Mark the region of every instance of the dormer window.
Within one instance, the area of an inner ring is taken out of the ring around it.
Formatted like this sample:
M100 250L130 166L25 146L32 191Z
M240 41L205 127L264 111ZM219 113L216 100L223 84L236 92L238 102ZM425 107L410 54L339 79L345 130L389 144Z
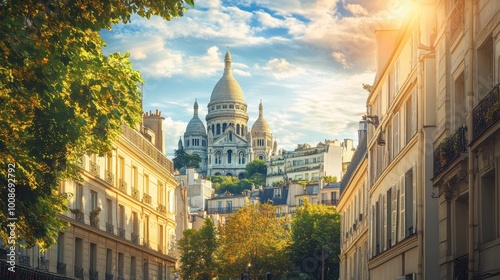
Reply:
M274 189L274 198L281 198L282 193L282 189Z

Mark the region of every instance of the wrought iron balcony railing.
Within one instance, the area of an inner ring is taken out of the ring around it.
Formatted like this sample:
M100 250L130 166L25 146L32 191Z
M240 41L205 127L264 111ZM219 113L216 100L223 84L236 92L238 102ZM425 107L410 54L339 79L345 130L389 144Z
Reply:
M475 140L478 137L492 125L498 121L500 117L500 84L496 84L493 88L478 104L473 110L473 136Z
M150 204L151 204L152 198L149 194L145 193L143 195L143 203Z
M140 197L139 190L137 188L133 187L132 190L132 197L137 200L140 201Z
M98 164L91 160L89 163L90 163L90 167L89 172L93 175L97 177L99 177L100 173L99 175L100 166Z
M142 246L143 245L145 247L150 248L150 241L148 239L144 239L143 242Z
M28 255L20 255L19 258L19 264L24 266L28 266L29 268L30 264L30 256Z
M38 264L37 269L44 270L48 271L49 269L49 260L47 260L44 256L40 256L38 260Z
M157 211L161 213L166 214L166 206L165 206L162 204L158 204L157 209Z
M61 262L57 262L57 273L59 274L66 275L66 264Z
M106 222L106 232L113 234L114 234L114 228L113 224L112 224L108 222Z
M82 210L77 209L73 209L75 210L72 210L72 212L74 215L74 219L78 221L79 222L84 223L84 213L80 211Z
M98 272L93 270L89 269L89 279L92 280L98 280Z
M459 280L467 280L468 278L468 255L465 255L454 259L454 278L452 279Z
M105 172L105 181L109 183L110 185L114 185L114 175L111 171L107 170Z
M139 235L134 233L131 233L131 241L134 243L139 244Z
M118 236L123 237L121 238L125 238L125 229L119 227L118 229L117 227L118 231Z
M112 274L106 273L105 274L105 280L113 280L114 278Z
M125 182L126 181L120 178L119 180L118 189L123 192L126 193L127 193L127 183Z
M321 200L321 204L328 205L336 206L338 202L338 200L336 199L332 200Z
M240 207L222 207L220 208L208 208L208 214L228 214L232 213L237 212Z
M434 176L438 175L441 171L445 168L456 158L462 153L466 152L467 145L467 141L466 136L467 127L464 126L460 128L452 135L443 140L434 150Z
M92 227L99 228L100 224L100 220L98 215L92 215L91 213L90 218L90 224Z
M449 19L451 38L454 39L462 28L463 28L464 24L464 1L456 1L456 4L451 14Z
M77 278L83 279L84 276L83 269L82 267L75 266L74 269L74 277Z

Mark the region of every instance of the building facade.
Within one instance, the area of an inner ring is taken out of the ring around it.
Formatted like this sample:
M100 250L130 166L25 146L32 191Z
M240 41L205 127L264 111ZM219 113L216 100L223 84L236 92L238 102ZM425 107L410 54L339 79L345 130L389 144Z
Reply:
M256 158L267 161L272 154L276 152L277 144L273 139L271 130L267 122L264 118L262 100L259 106L259 116L250 131L248 124L247 104L245 100L243 91L232 73L232 62L231 53L226 51L224 73L213 89L208 107L208 112L206 117L207 129L198 117L198 105L196 100L194 106L194 115L187 127L182 147L188 154L198 154L203 159L199 170L200 174L210 176L236 176L242 178L247 164Z
M341 234L340 238L341 242L340 247L341 251L340 256L340 280L357 279L361 280L368 279L368 224L367 220L368 216L368 206L367 161L367 140L365 136L359 144L346 173L340 184L341 191L341 195L337 205L337 210L341 216Z
M60 214L59 218L69 223L69 227L60 233L56 244L49 250L42 252L37 248L25 249L20 248L19 265L25 266L80 279L173 279L172 269L176 262L175 249L176 210L175 195L177 184L173 176L173 163L165 156L161 111L144 115L143 123L149 126L139 131L123 125L123 135L114 145L114 149L104 157L94 155L84 156L81 162L81 181L68 181L61 184L58 191L72 194L69 204L70 211Z
M352 140L347 139L342 143L337 140L325 140L325 143L320 143L313 147L308 144L299 144L297 148L293 151L282 151L278 154L270 157L267 166L266 184L270 186L274 183L290 179L295 180L318 181L325 176L335 176L340 181L343 171L343 159L351 159L343 154L348 153L352 156Z
M437 1L435 8L437 37L432 49L436 57L437 68L435 93L436 111L436 135L433 148L433 180L435 196L439 203L439 278L444 279L500 279L500 212L499 203L500 199L499 176L500 141L499 137L500 97L500 3L496 1L478 1L458 0L456 1Z
M368 157L367 177L368 193L368 271L370 279L435 279L439 272L438 261L438 235L437 200L432 197L432 152L426 152L426 148L432 147L435 133L435 115L432 111L436 103L433 95L435 80L435 56L422 47L430 44L435 36L434 24L432 5L433 1L414 2L415 7L399 31L375 31L378 47L378 71L367 101L367 109L368 113L365 117L368 123L367 145Z

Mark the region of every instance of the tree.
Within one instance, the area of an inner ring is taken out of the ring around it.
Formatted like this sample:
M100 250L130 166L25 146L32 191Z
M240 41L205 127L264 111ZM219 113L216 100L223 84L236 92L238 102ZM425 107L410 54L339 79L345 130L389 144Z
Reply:
M245 269L249 262L252 268L251 274L263 274L270 271L277 280L290 269L289 253L288 253L290 242L290 233L287 229L287 225L289 221L285 218L277 218L275 208L268 204L248 204L229 216L229 221L220 230L220 245L218 251L218 255L220 271L219 275L222 279L238 277Z
M184 149L177 149L179 150L175 150L173 162L174 164L174 168L178 170L184 167L187 168L199 168L199 165L201 161L201 157L199 155L195 154L190 154L186 153Z
M338 180L337 176L333 176L329 175L331 176L326 176L322 177L323 181L324 181L329 184L330 183L336 183Z
M304 205L298 209L292 220L291 226L292 232L291 258L298 269L303 273L307 274L315 279L320 279L323 271L326 279L338 279L339 275L339 260L338 256L340 253L340 217L335 208L319 204L312 204L304 199ZM324 270L321 269L324 263Z
M256 159L246 165L245 172L245 176L246 178L251 180L254 184L258 186L266 184L267 166L266 162L262 160L258 159Z
M15 211L9 213L6 199L0 200L0 224L7 224L7 217L16 217L16 239L25 240L27 248L37 245L44 249L56 242L58 233L67 224L57 219L56 214L67 210L66 195L58 193L57 189L62 180L78 178L77 161L86 153L103 155L112 148L112 143L120 136L122 123L133 125L139 121L141 114L139 85L142 81L139 72L133 70L127 54L123 55L116 53L104 56L101 49L105 44L99 33L103 28L109 29L118 22L128 23L133 13L147 18L156 14L167 20L182 15L188 5L193 5L193 0L181 0L163 1L159 0L111 1L90 0L82 2L55 0L42 1L30 0L4 0L0 5L0 125L0 185L7 187L9 183L16 188L0 188L0 197L7 198L9 193L16 193ZM0 230L0 237L7 243L8 229L4 226Z
M215 253L218 246L217 233L213 221L207 217L203 226L198 230L192 229L188 229L183 232L183 236L179 241L179 245L181 266L179 270L179 273L182 279L191 279L210 280L217 276L216 258Z

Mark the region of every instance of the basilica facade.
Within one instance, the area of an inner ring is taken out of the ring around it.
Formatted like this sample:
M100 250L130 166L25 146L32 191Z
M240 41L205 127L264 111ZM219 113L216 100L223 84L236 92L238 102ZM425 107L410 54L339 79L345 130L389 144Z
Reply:
M184 141L179 140L179 148L183 148L188 154L197 154L201 157L202 161L198 170L202 175L213 176L219 175L243 177L246 165L254 159L260 159L266 161L277 151L277 144L272 135L270 127L264 117L262 100L259 105L259 116L250 130L248 124L247 104L244 98L243 90L232 74L231 63L231 53L226 51L224 73L213 89L208 107L208 112L206 118L206 127L198 115L198 104L195 100L193 117L188 124L184 136Z

